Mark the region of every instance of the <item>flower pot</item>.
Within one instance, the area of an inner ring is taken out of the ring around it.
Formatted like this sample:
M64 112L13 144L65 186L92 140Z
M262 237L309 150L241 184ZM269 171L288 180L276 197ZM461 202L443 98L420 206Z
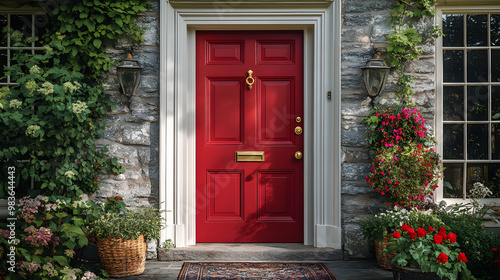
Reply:
M441 280L441 278L436 274L438 273L428 272L422 272L420 268L404 267L399 266L395 265L392 265L393 277L394 280ZM447 278L442 278L445 279L449 279Z
M129 239L124 241L122 238L102 237L97 237L96 240L100 259L103 267L111 277L121 277L138 275L144 272L145 266L147 243L147 239L142 235L134 240Z
M384 238L383 242L375 241L375 249L377 262L379 267L384 269L391 270L391 260L395 257L396 253L387 254L389 253L383 253L383 252L390 243L391 237L390 233L389 235L384 236Z

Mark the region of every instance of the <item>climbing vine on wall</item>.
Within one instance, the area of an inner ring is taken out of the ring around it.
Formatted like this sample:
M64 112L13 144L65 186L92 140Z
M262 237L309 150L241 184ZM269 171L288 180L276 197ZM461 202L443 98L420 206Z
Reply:
M396 93L398 100L403 107L412 106L413 104L410 97L414 92L412 88L414 78L406 73L407 62L413 60L417 60L422 53L422 47L420 46L424 37L423 34L419 33L415 25L424 18L435 15L434 7L437 0L398 0L397 6L391 10L390 17L393 31L388 37L387 56L386 58L389 66L394 67L399 77L398 82L400 88ZM443 35L439 26L434 26L430 32L430 37L435 38Z
M104 120L107 113L114 108L114 104L105 93L101 84L104 76L115 63L106 54L106 48L123 37L133 43L142 41L143 30L137 23L134 17L148 8L149 4L144 0L119 1L105 0L79 0L77 1L62 1L58 7L51 6L47 11L50 23L43 38L24 38L19 30L7 30L0 36L8 36L16 47L23 47L25 43L34 40L39 40L38 44L45 46L43 50L35 54L19 52L14 55L10 67L5 68L14 85L0 89L0 144L0 198L4 197L10 190L9 186L27 184L34 179L35 188L32 192L42 191L46 194L63 195L67 197L77 197L83 193L94 193L99 187L98 173L106 171L117 174L124 171L115 158L107 158L107 147L98 147L96 141L104 136L106 124ZM15 173L4 173L14 169Z

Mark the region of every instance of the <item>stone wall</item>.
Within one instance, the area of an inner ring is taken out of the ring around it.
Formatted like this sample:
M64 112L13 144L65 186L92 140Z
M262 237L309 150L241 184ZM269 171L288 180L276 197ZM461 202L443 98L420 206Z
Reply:
M125 58L128 50L133 47L133 57L138 60L142 68L142 77L140 86L135 95L129 99L122 94L119 88L116 75L116 68L111 69L104 85L106 91L117 104L116 109L107 116L107 126L104 137L99 141L99 145L106 145L109 149L108 155L117 158L119 163L123 165L126 173L116 176L101 173L101 190L95 194L95 198L100 199L111 196L121 195L128 206L141 206L154 204L158 202L159 192L159 74L159 1L148 1L153 5L150 9L142 14L138 20L140 26L145 28L144 43L133 45L126 40L120 40L114 43L113 47L107 49L107 54L115 60L120 61ZM156 259L156 246L149 245L148 250L148 259Z
M374 45L384 48L387 44L386 36L391 33L391 27L388 18L389 12L396 4L396 0L343 0L342 19L342 115L341 132L342 154L342 214L344 259L373 257L368 241L363 238L359 223L360 219L374 214L385 205L383 198L377 193L373 191L365 181L365 176L369 173L371 164L366 137L366 127L361 123L362 119L368 115L372 107L371 101L366 91L362 76L361 69L372 56ZM408 65L408 72L416 77L414 102L429 120L428 125L433 126L435 93L434 88L434 43L426 38L424 46L424 53L419 60ZM396 78L393 74L389 79L384 92L376 98L375 103L385 104L394 101L394 91L397 87L394 81ZM434 22L430 19L419 23L418 28L423 31L428 31Z

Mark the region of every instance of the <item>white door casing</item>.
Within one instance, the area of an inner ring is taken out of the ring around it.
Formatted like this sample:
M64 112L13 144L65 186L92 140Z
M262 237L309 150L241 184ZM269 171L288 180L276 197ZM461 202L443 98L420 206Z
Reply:
M160 203L166 219L166 227L161 233L161 242L171 238L178 248L196 244L196 195L195 178L196 169L195 76L195 40L196 30L267 30L304 30L304 135L305 139L304 160L304 245L341 249L341 183L340 106L340 19L341 1L319 0L309 1L287 0L266 1L262 0L254 1L161 0L160 5L160 185Z

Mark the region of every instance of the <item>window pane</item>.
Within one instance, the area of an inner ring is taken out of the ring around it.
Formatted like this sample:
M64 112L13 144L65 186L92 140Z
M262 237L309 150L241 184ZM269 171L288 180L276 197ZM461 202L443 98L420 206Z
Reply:
M46 15L35 15L35 36L39 38L40 39L44 38L43 37L46 33L46 29L49 21L49 17ZM37 40L35 43L36 46L39 47L41 46L40 41L41 40Z
M443 88L443 119L446 121L464 121L464 87L462 86L456 87L458 86L447 86Z
M468 130L467 133L467 154L468 154L467 158L472 160L475 159L488 159L488 124L470 124L466 126Z
M8 81L6 80L8 79L4 78L5 72L4 67L7 66L7 51L0 51L0 82L4 83ZM1 85L0 87L2 87Z
M25 38L32 37L32 15L11 15L11 28L16 31L21 31L23 38L22 42L25 42ZM16 43L11 40L11 44Z
M488 121L488 86L467 86L467 119L470 121Z
M491 76L492 82L500 82L500 50L492 50L491 53Z
M463 129L463 124L444 124L443 127L443 144L444 148L443 155L443 159L464 159L464 152Z
M464 52L457 50L443 50L443 82L464 82Z
M492 86L491 88L492 102L491 100L492 116L492 120L495 121L500 121L500 86Z
M467 50L467 68L468 66L467 74L467 78L468 82L488 82L488 57L487 50Z
M446 198L463 198L463 164L457 164L445 163L444 166L445 170L444 171L444 177L443 196Z
M492 124L491 140L492 142L492 159L495 160L499 160L500 158L500 124Z
M468 192L472 188L474 183L478 182L482 183L489 188L493 193L492 197L500 198L500 164L469 164L467 170L467 183L466 187Z
M455 46L464 47L463 36L464 38L463 29L463 15L443 15L443 31L446 36L443 37L443 45L446 47Z
M6 47L7 45L7 35L4 31L4 27L5 29L8 25L7 19L7 15L0 15L0 46L2 47Z
M491 45L494 46L500 46L500 14L493 14L492 13L490 23L491 23L490 30L491 28L490 34L491 32Z
M467 15L467 46L487 46L487 21L488 15Z

